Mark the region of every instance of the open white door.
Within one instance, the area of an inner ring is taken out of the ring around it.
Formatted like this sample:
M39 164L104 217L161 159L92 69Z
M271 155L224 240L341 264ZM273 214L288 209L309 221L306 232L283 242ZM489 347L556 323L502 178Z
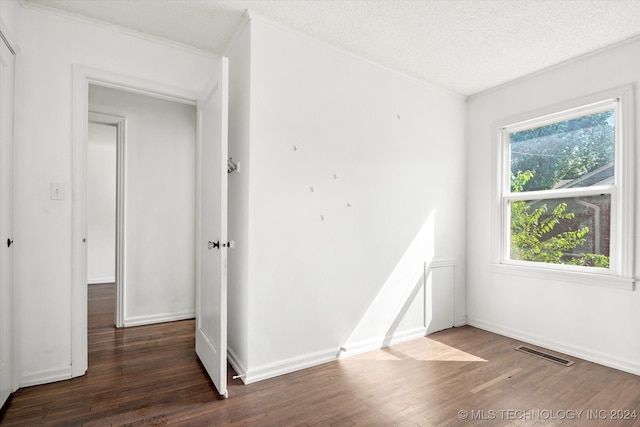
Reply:
M198 105L198 172L196 243L196 271L197 275L196 292L196 323L195 332L196 352L221 396L228 397L227 385L227 198L228 111L228 58L222 58L219 71L199 100Z
M14 389L12 382L13 364L12 279L12 225L13 195L12 182L13 160L12 148L13 144L13 115L14 55L0 36L0 408Z

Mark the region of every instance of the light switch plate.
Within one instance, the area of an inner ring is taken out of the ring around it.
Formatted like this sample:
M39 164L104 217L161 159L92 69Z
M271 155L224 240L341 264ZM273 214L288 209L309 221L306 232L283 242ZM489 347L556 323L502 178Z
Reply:
M50 183L50 199L53 200L64 200L65 196L65 187L63 183Z

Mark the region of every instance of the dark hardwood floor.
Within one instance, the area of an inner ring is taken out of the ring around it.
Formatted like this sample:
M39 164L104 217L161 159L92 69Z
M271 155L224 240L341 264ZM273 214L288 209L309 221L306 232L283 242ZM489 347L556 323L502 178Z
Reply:
M570 357L575 365L566 367L513 350L520 342L470 327L455 328L402 344L249 385L231 379L233 371L229 373L229 400L220 399L194 354L194 321L184 321L116 330L113 326L113 285L91 285L90 290L89 369L85 377L49 384L18 389L0 414L1 426L81 425L86 426L213 426L230 424L241 426L433 426L495 425L522 426L640 426L640 377Z

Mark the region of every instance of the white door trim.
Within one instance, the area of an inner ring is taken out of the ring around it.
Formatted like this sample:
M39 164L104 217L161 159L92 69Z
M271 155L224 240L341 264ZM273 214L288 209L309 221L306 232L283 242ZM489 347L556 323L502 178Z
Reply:
M190 105L197 105L198 94L186 89L173 87L156 82L79 65L73 65L72 106L72 173L71 188L72 210L71 249L71 377L83 376L88 368L87 321L87 298L86 213L86 164L89 114L88 109L88 94L89 84L108 87Z

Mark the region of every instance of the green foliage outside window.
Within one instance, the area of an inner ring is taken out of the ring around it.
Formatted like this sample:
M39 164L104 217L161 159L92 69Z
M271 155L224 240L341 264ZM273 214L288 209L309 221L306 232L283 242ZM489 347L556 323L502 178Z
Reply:
M567 203L559 203L549 212L548 205L543 203L536 207L524 201L512 201L511 206L511 259L546 263L601 267L609 268L609 257L601 254L582 253L576 257L570 257L566 254L585 243L585 236L590 232L589 227L582 227L577 230L558 232L554 233L554 228L563 221L571 220L575 217L574 213L566 211ZM525 171L511 176L511 192L520 192L535 175L533 171Z
M546 190L567 186L594 185L586 182L579 184L575 180L614 162L614 110L609 110L510 134L511 192ZM565 202L539 200L530 202L517 200L510 203L511 259L537 262L602 267L609 268L609 256L592 253L579 253L580 246L584 245L591 230L588 226L577 225L574 213L569 211ZM613 177L612 167L608 176Z
M577 179L584 174L608 163L614 160L614 141L613 111L603 112L515 133L510 135L511 150L511 172L516 175L519 171L534 171L535 175L530 178L523 187L523 191L545 190L555 188L560 181Z

